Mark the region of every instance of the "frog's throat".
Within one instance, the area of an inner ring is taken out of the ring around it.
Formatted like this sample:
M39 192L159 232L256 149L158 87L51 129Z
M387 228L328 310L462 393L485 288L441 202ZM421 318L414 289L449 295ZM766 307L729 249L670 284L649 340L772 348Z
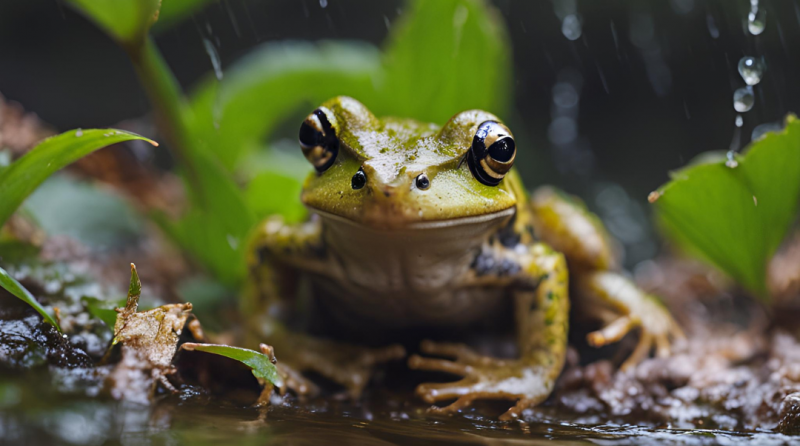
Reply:
M411 230L415 231L419 230L436 229L461 226L474 225L491 221L503 219L512 216L516 211L516 207L512 207L499 211L481 215L464 217L452 219L421 221L413 221L398 226L386 227L381 226L377 227L366 223L360 222L338 215L307 206L311 212L318 214L324 219L328 219L349 224L357 227L368 228L374 230L385 230L389 231L404 230Z

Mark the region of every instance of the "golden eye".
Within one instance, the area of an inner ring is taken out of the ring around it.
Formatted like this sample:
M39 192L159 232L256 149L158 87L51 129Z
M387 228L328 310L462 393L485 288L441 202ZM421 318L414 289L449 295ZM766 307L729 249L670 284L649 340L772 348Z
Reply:
M484 184L496 187L513 165L516 153L515 141L509 129L504 125L495 121L485 121L479 126L473 139L472 145L467 155L469 167L474 177Z
M336 136L335 131L328 116L331 116L330 112L322 106L307 117L301 125L299 133L299 140L301 148L305 157L315 168L320 173L328 169L334 162L338 153L339 146L339 142Z

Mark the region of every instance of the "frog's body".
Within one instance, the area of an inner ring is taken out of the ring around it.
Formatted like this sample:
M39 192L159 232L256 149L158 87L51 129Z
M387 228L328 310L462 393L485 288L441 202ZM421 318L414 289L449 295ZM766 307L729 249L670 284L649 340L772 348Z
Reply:
M564 253L580 279L572 281L589 297L587 307L611 323L589 337L596 346L616 341L635 326L647 326L630 361L641 359L655 342L662 354L668 350L668 336L679 331L665 309L611 269L615 261L602 225L579 204L549 189L541 189L530 201L512 165L517 150L510 132L495 116L478 110L459 113L442 128L409 120L376 119L363 105L348 97L330 100L308 117L299 134L304 153L317 170L305 183L302 199L315 216L306 223L289 227L276 217L265 221L254 243L262 261L253 262L260 293L260 313L274 315L282 300L297 284L295 273L307 278L330 317L366 328L450 327L479 321L509 299L513 301L520 359L502 360L478 355L462 345L423 342L423 353L455 357L454 361L411 356L409 366L466 375L456 383L419 385L418 394L429 402L458 399L444 410L463 408L476 398L507 398L520 400L508 415L546 399L564 363L569 307L567 266L565 256L534 238L534 233ZM400 346L371 350L288 332L271 317L267 317L255 328L273 345L295 387L311 388L294 370L312 369L360 393L375 363L404 356Z

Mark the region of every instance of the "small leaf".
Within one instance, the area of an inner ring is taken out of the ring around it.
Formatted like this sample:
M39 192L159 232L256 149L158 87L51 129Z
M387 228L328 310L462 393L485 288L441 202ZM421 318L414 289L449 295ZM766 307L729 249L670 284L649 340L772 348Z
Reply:
M0 268L0 286L10 293L28 304L36 310L43 318L47 322L53 325L61 332L61 328L54 318L49 314L45 310L38 302L29 291L22 286L19 282L12 277L2 268Z
M158 18L161 0L68 0L75 7L98 25L102 29L121 43L126 44L138 45L146 35L152 25Z
M369 98L374 97L374 80L380 76L380 58L377 49L367 44L350 42L322 42L314 44L300 42L269 43L257 49L230 67L221 82L212 78L202 84L193 95L189 115L194 117L192 128L195 139L205 142L210 151L217 155L226 168L233 169L244 156L260 147L263 140L274 129L294 113L304 116L320 103L336 95L351 95L369 104ZM295 139L300 120L291 132Z
M91 129L93 130L72 130L44 140L33 149L0 173L0 225L1 227L28 195L36 189L42 182L56 171L92 152L107 146L121 142L133 140L143 140L155 145L156 143L144 137L128 132L117 130Z
M800 204L800 121L790 115L784 132L770 134L752 144L744 155L736 157L737 167L729 167L722 161L709 161L686 168L675 173L672 180L652 195L659 218L667 229L666 234L704 257L756 295L767 299L766 275L767 265L797 215Z
M433 1L415 0L408 7L409 11L399 23L394 25L385 53L385 80L380 86L381 97L380 106L372 109L375 114L408 117L430 122L443 123L456 113L470 109L481 109L501 115L507 112L510 101L513 67L511 62L510 43L500 13L485 0L441 0Z
M201 9L208 4L212 0L161 0L161 9L158 16L157 31L163 30L180 22L187 17Z
M304 220L307 215L307 211L300 201L300 197L302 189L302 182L296 178L278 172L268 171L258 175L248 184L245 195L248 205L259 218L264 218L270 215L282 215L286 223L296 223Z
M262 353L247 349L223 345L211 344L183 343L180 348L191 351L196 350L221 355L240 362L251 368L252 372L256 377L267 381L278 387L283 387L283 381L277 369L268 356Z
M115 325L118 313L113 308L125 304L125 301L120 302L106 301L92 297L86 296L81 298L81 302L85 305L89 313L96 318L104 322L112 331Z

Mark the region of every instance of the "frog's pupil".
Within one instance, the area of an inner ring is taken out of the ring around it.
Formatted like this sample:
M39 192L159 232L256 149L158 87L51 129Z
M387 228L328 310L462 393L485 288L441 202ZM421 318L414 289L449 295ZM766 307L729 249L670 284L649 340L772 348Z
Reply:
M428 189L430 186L430 181L426 174L422 173L422 174L418 175L416 179L416 185L418 189Z
M362 169L359 169L356 173L352 178L351 183L353 189L356 190L363 188L366 185L367 179L366 175Z
M489 156L496 161L505 163L512 159L515 152L515 144L512 138L508 137L504 137L493 144L489 147L488 152Z
M306 122L303 122L300 129L299 136L299 140L302 145L306 147L313 147L320 144L322 136L319 132Z

